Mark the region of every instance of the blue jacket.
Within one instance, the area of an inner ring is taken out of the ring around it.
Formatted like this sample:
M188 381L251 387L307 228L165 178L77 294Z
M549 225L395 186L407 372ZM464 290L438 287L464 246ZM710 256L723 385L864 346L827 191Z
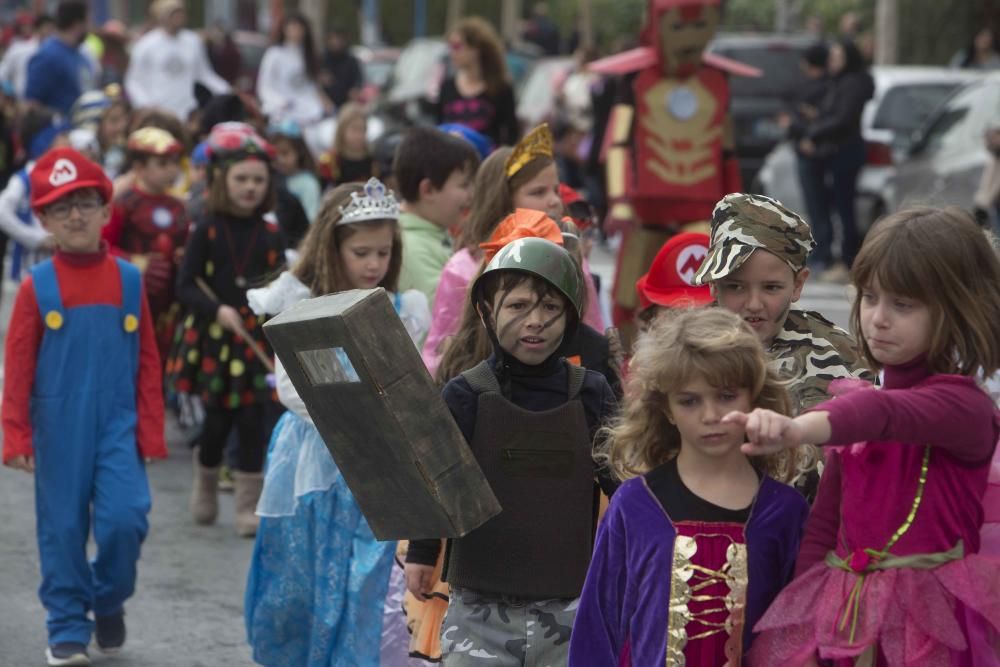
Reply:
M77 48L72 47L56 37L49 37L39 48L35 55L29 60L25 96L28 100L33 100L68 117L73 104L82 93L85 81L89 81L92 73L90 64Z

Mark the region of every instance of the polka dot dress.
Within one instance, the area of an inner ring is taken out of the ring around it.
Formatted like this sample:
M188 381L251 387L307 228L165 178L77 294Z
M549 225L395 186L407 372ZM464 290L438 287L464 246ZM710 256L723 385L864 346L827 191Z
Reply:
M174 341L174 352L167 365L167 375L175 390L180 393L198 393L206 407L232 409L251 404L277 400L268 377L269 372L250 347L238 336L228 331L215 321L200 327L198 317L190 313L177 331ZM244 326L254 340L273 358L257 317L244 305L237 308L244 319Z

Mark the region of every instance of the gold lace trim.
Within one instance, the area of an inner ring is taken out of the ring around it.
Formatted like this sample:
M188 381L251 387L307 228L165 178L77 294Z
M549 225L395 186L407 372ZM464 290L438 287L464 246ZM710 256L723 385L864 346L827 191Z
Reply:
M674 546L667 635L666 666L685 666L684 650L688 641L706 638L724 632L728 635L726 645L727 665L738 665L742 656L742 637L745 615L746 594L748 579L747 549L745 544L731 543L727 549L726 562L720 570L713 570L690 562L697 552L696 537L677 535ZM705 589L719 582L727 584L728 592L725 596L699 594ZM687 633L687 624L696 620L709 629L690 637ZM696 613L691 611L688 604L692 601L718 603ZM725 622L708 621L706 617L724 610L728 612ZM720 535L702 535L702 537L717 537Z

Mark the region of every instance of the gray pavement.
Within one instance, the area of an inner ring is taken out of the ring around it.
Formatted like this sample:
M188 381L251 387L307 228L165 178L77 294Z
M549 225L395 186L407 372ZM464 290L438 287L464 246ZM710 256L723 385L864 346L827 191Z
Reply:
M147 466L153 497L149 536L143 548L136 594L126 607L128 640L120 655L106 658L92 648L93 664L111 667L204 667L253 665L245 640L242 617L244 586L253 543L235 536L232 496L222 494L219 524L213 527L196 527L188 516L187 500L190 489L190 454L175 426L167 427L171 458ZM34 527L33 484L30 475L4 468L0 473L0 667L28 667L45 664L43 653L46 643L44 613L36 594L39 576Z

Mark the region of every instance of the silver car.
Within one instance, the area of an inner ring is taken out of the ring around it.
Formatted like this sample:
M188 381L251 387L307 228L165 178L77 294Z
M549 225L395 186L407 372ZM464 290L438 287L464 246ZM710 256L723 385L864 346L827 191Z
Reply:
M894 207L917 204L945 205L951 204L972 208L973 196L978 187L982 171L990 157L983 139L987 130L1000 124L1000 73L993 73L969 84L952 95L920 131L916 133L905 153L906 159L897 172L894 186Z
M923 124L953 91L965 83L982 78L981 74L947 68L907 66L875 66L871 70L875 83L875 91L872 99L867 103L862 116L862 134L867 144L867 164L862 168L858 183L857 220L862 233L894 204L893 183L897 168L892 148L897 136L908 136ZM758 190L777 199L793 210L805 213L805 207L798 180L794 147L785 140L769 154L759 175Z

